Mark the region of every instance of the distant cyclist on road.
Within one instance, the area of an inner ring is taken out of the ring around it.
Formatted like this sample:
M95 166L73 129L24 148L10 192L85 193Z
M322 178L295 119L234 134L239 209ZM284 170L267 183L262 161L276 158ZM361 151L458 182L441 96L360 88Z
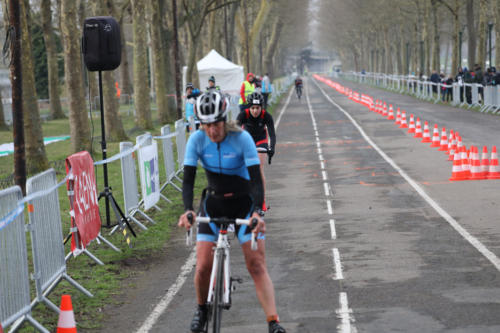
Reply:
M265 183L264 166L266 163L266 155L268 155L270 160L275 152L276 138L273 118L270 113L263 109L264 99L261 93L255 92L247 96L249 108L238 115L237 120L238 125L242 126L245 130L249 132L253 139L257 148L264 148L268 151L259 152L260 166L261 171L265 198ZM263 210L267 210L264 199Z
M265 223L262 217L263 187L256 147L250 135L235 125L226 121L228 101L215 91L205 93L198 98L196 105L197 115L202 124L201 129L190 136L187 143L184 164L183 197L185 213L180 216L178 225L189 229L191 225L188 219L188 214L196 215L193 208L193 191L197 166L200 160L207 176L208 186L203 192L199 210L202 216L236 218L258 218L258 224L254 231L258 236L258 251L251 251L251 232L246 226L236 227L236 232L242 248L248 270L253 279L259 301L266 315L270 333L286 333L279 323L275 302L274 288L266 267L265 256ZM211 223L198 225L197 240L197 259L195 277L195 287L198 305L190 326L191 332L203 332L207 319L207 301L213 258L213 249L218 233L217 226Z
M302 94L303 82L299 75L295 80L295 86L296 92L298 99L300 99Z

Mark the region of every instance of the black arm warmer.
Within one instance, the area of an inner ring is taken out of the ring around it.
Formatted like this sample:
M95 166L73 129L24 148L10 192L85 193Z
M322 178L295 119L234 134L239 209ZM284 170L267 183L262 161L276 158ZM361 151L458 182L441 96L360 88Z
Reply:
M276 144L276 140L275 129L273 118L270 114L266 113L266 125L270 139L270 147L273 151L274 149Z
M189 210L193 210L193 193L195 177L197 168L192 166L184 166L184 172L182 190L182 194L184 206L185 211Z
M254 201L254 209L261 209L263 204L264 198L262 178L260 170L260 165L254 165L247 168L250 176L250 192L252 197Z

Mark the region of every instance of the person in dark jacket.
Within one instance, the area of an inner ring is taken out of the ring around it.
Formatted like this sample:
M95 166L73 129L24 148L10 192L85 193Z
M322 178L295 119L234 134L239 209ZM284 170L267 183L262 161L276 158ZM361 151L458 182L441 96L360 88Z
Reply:
M439 75L436 70L433 70L431 75L430 77L430 81L436 84L432 86L433 93L437 93L437 84L441 82L441 79Z

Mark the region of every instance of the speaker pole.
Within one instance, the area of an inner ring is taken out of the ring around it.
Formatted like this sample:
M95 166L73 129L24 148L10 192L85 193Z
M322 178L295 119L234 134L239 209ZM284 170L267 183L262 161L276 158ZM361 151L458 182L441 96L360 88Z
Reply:
M102 159L106 161L107 155L107 150L105 129L104 106L103 98L102 77L102 72L98 70L98 82L99 86L100 106L101 128L101 139ZM106 218L106 223L108 228L110 228L110 211L108 194L109 192L108 176L107 163L103 164L104 187L104 191Z

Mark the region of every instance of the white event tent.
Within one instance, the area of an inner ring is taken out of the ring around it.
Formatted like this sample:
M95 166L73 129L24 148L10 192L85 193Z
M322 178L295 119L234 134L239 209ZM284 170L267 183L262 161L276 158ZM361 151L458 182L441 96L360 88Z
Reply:
M197 62L197 67L199 75L200 89L203 91L208 85L208 78L213 75L216 80L216 84L223 91L230 94L238 94L241 85L244 80L244 70L243 66L240 66L231 62L222 56L216 51L212 49L206 56Z

